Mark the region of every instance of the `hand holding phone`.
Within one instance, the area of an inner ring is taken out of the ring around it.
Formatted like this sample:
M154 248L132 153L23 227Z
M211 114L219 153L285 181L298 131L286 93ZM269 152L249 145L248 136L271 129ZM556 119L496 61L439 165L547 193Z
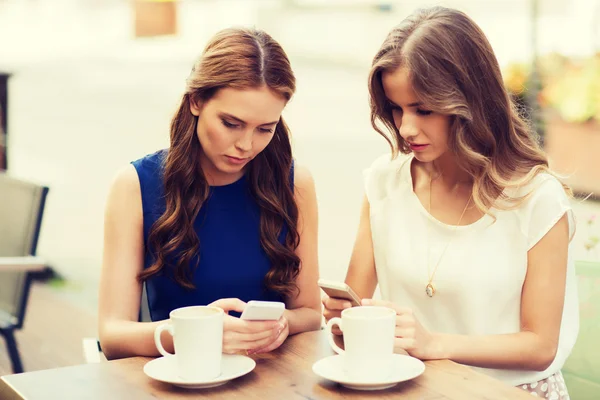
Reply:
M285 304L281 302L267 301L256 301L252 300L247 303L245 308L240 317L242 320L261 320L259 321L279 320L285 310Z
M361 306L361 300L359 296L345 283L327 280L323 279L319 279L318 284L321 288L328 296L333 298L347 300L354 306Z
M345 283L321 279L317 282L321 288L329 297L321 299L324 307L323 314L327 323L331 318L340 317L342 311L347 308L361 305L360 297ZM342 332L335 326L332 331L335 335L342 335Z

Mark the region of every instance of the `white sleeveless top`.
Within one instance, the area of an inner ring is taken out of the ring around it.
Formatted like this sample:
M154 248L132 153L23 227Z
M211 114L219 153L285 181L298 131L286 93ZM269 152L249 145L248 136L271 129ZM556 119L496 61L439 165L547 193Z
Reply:
M569 199L558 180L549 174L541 173L519 194L533 193L518 209L507 211L492 209L497 221L487 215L470 225L456 227L442 223L429 214L414 193L410 168L412 156L390 160L390 154L377 159L364 173L366 194L370 204L370 217L377 276L382 298L398 305L410 307L426 329L434 332L469 335L485 335L515 333L520 332L520 304L522 288L527 270L527 253L560 219L564 214L568 213L570 237L574 234L575 224ZM504 370L476 368L513 386L542 380L560 370L575 344L579 327L578 300L574 264L569 251L565 300L557 355L551 366L545 371ZM428 281L427 244L429 240L432 272L449 240L454 237L439 264L433 281L436 291L432 299L424 291Z

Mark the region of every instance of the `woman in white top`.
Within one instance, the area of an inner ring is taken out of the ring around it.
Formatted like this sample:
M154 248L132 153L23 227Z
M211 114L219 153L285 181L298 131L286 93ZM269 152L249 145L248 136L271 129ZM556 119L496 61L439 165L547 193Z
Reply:
M560 369L575 343L578 330L578 307L573 263L568 253L575 226L569 200L569 190L549 171L547 158L508 96L492 48L480 28L462 12L438 7L416 12L391 31L373 61L369 84L373 127L390 142L394 155L381 157L365 172L365 195L357 238L345 281L368 304L384 304L397 310L396 347L424 360L448 359L475 367L510 384L552 399L568 399ZM350 303L327 297L323 300L327 320L337 315ZM383 300L370 300L378 282ZM399 152L410 156L396 157Z

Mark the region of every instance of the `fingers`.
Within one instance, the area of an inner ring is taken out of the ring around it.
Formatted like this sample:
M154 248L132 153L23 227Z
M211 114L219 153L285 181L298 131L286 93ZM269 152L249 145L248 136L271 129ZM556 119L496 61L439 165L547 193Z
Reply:
M416 323L414 316L411 314L405 314L401 315L396 316L396 325L397 327L408 328L415 327Z
M336 310L329 310L325 308L323 311L323 315L325 318L325 322L327 322L333 318L342 316L341 315L341 312Z
M409 353L411 352L411 350L415 349L415 346L416 342L414 338L396 338L394 344L395 349L400 349Z
M287 319L283 314L277 322L281 325L282 328L284 328L288 326L288 321Z
M288 320L282 317L279 321L248 321L230 316L226 316L224 321L223 344L223 352L230 354L238 352L242 350L247 351L259 349L270 345L278 338L283 330L287 328Z
M274 331L267 337L259 340L251 341L240 341L236 340L231 337L226 338L224 334L223 347L223 352L228 354L232 354L241 351L246 351L248 352L265 347L274 342L279 336L280 332Z
M227 298L223 299L219 299L208 305L221 308L226 312L224 313L228 313L231 311L242 312L247 304L241 300L237 298Z
M398 315L408 314L412 314L411 308L398 306L391 302L382 300L368 299L362 299L362 306L376 306L387 307L395 310Z
M398 338L415 338L416 336L416 332L414 328L404 328L396 327L395 332L395 337Z
M258 341L272 337L276 335L280 331L277 329L273 329L254 333L245 333L233 331L225 331L223 335L224 340L230 342L251 342Z
M400 315L396 317L395 339L395 343L394 347L396 352L403 352L410 353L415 350L417 343L417 335L416 322L412 313L408 314Z
M255 350L254 352L250 352L250 354L253 354L266 353L276 349L283 344L288 335L280 334L271 344L264 348L260 348Z
M277 321L251 321L243 320L233 317L229 316L225 318L224 325L224 331L233 331L243 333L251 334L258 333L275 329L282 328L282 324Z
M275 340L270 344L265 347L256 349L255 350L250 352L250 354L253 354L266 353L278 348L285 340L288 337L289 333L289 326L286 324L285 328L281 331Z
M342 310L348 308L352 306L350 302L348 300L329 297L330 296L325 296L322 300L324 306L329 309L332 310Z
M348 300L333 298L326 296L321 300L324 306L324 310L323 314L327 322L332 318L340 316L342 310L353 307Z

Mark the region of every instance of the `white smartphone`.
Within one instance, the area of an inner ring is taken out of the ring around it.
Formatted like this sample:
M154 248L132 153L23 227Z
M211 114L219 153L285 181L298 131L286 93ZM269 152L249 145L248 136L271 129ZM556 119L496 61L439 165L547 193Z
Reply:
M241 319L246 320L279 320L283 314L286 305L282 302L266 301L256 301L252 300L247 303L245 308L240 317Z
M346 283L321 279L319 279L318 284L325 293L330 297L347 300L354 306L361 306L361 299Z

